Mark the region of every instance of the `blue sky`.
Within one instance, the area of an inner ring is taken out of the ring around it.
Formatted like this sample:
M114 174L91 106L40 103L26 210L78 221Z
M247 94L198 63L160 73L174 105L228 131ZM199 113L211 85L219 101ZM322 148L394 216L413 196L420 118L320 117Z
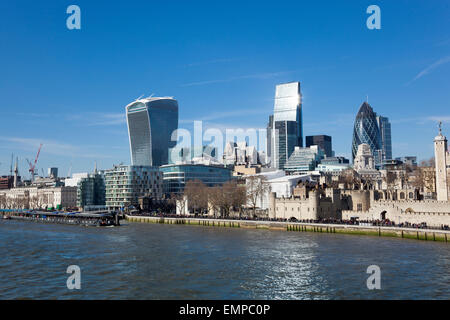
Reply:
M437 132L436 119L443 119L445 133L450 137L450 1L299 1L75 1L1 1L0 6L0 104L2 128L0 135L0 175L8 172L12 153L18 156L21 173L28 177L26 159L34 159L40 142L44 144L38 164L39 169L56 165L64 176L72 164L72 172L91 170L96 160L100 168L109 168L114 164L130 162L124 106L141 95L173 96L178 100L180 109L180 127L191 128L191 120L204 120L204 126L223 128L264 128L273 109L275 84L291 81L302 82L304 135L327 134L333 136L333 148L337 154L350 157L353 121L360 105L368 95L370 103L376 112L390 118L392 124L393 156L416 155L421 159L433 156L432 141ZM81 9L81 30L67 30L66 25L66 7L76 3ZM366 26L366 7L376 3L381 9L381 30L369 30Z

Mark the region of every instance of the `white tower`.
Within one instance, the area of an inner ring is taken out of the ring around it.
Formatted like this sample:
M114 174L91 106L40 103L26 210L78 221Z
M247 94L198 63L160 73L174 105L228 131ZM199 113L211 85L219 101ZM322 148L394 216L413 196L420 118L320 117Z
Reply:
M439 135L435 137L434 141L435 153L436 182L437 201L448 201L449 199L448 183L447 170L447 162L450 162L450 157L448 153L447 146L447 141L446 137L442 135L442 131L441 127L442 123L440 121L439 126Z

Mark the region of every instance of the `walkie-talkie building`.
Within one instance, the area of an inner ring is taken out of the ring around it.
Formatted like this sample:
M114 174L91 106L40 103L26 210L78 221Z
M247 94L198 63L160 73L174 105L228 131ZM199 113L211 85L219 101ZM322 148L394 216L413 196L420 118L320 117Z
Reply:
M151 97L149 98L139 99L126 106L127 121L128 127L131 157L132 166L159 166L168 164L168 158L169 150L176 145L176 141L171 140L172 134L178 127L178 104L176 100L170 97Z
M365 101L361 106L357 114L354 125L352 147L352 159L354 160L357 153L358 147L359 145L364 143L369 145L373 156L375 157L375 162L380 164L380 155L382 147L380 131L377 122L376 115L371 106Z

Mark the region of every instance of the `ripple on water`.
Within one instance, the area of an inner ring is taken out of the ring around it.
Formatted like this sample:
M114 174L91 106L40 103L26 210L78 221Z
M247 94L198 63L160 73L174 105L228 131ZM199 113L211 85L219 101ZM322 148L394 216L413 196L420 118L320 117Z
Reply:
M0 299L212 299L449 299L450 276L449 272L450 252L447 244L397 239L328 234L292 233L276 231L142 224L130 223L118 228L83 228L76 226L55 225L12 221L1 221L0 226L0 273ZM80 265L82 275L82 290L72 292L66 288L67 266L72 264ZM382 272L382 290L369 291L366 286L367 275L366 268L373 264L379 265Z

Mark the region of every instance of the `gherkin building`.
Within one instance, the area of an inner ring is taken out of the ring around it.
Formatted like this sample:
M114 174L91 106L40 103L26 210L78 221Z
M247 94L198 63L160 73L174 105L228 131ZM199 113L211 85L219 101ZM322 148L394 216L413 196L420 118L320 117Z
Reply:
M352 148L352 159L354 160L357 152L358 146L363 143L368 144L375 158L375 162L377 163L378 153L381 148L381 135L377 123L376 114L368 103L364 102L360 107L355 120L353 133Z

